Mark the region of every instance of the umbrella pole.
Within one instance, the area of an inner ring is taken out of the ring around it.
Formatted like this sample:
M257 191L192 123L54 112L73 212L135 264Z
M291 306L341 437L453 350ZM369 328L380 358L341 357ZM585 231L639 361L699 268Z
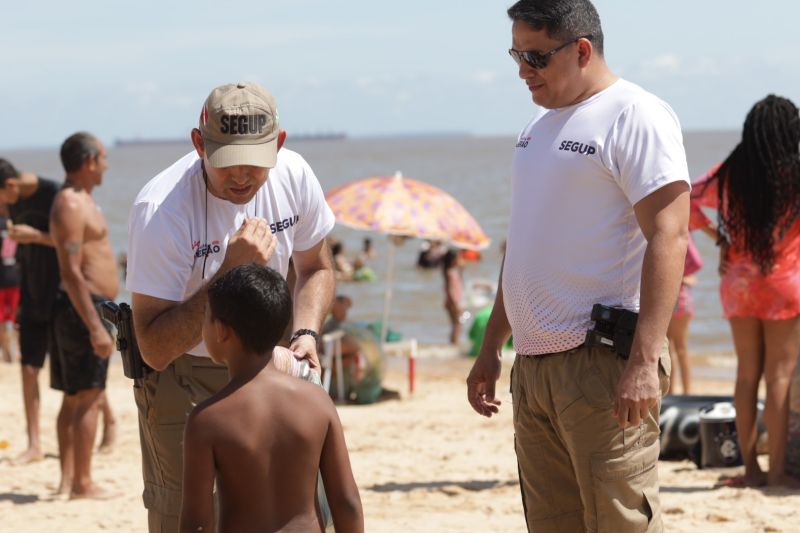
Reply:
M381 352L383 352L383 343L386 342L386 337L388 330L388 323L390 308L390 303L392 296L393 270L393 265L395 246L392 236L389 236L389 245L387 253L387 267L384 298L384 305L381 326L381 335L380 340Z

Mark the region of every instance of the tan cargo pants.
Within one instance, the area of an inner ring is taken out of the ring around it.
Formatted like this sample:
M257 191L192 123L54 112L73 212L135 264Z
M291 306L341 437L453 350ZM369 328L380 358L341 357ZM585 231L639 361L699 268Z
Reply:
M658 405L651 408L649 415L639 426L621 429L612 414L617 383L627 362L605 347L589 348L582 346L566 352L534 357L517 355L512 371L511 382L516 449L522 496L528 530L538 532L662 532L657 471L659 448ZM670 362L666 344L659 361L659 376L662 395L666 393L669 384Z
M149 533L171 533L179 531L179 519L182 501L183 461L183 435L187 417L195 405L205 400L223 387L229 380L227 367L215 364L210 358L184 355L177 359L162 372L150 372L133 391L139 413L139 423L144 484L143 499L148 512Z

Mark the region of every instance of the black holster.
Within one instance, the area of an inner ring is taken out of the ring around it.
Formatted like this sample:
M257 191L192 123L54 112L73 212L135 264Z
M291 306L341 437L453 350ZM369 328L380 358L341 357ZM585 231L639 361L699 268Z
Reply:
M624 309L611 307L600 304L595 304L592 309L591 318L595 323L595 327L587 332L585 344L589 346L603 346L613 350L623 359L627 360L629 358L638 318L638 313Z
M116 346L121 355L124 375L131 379L142 379L152 370L143 360L136 340L132 316L132 311L129 305L125 303L117 304L113 301L107 300L97 304L98 311L101 317L115 326L117 332L116 341Z

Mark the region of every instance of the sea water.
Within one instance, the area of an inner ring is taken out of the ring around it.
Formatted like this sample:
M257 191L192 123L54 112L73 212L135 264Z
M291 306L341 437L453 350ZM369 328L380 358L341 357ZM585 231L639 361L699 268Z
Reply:
M290 131L286 146L302 154L313 168L324 190L355 179L378 175L392 175L398 170L408 177L428 182L443 189L459 200L481 225L492 241L480 262L467 264L464 271L465 281L480 279L497 281L500 263L500 244L506 235L510 202L510 169L515 141L513 137L473 137L469 136L342 139L293 141ZM187 135L185 142L114 146L113 139L107 139L109 169L94 196L109 221L111 244L118 254L127 248L127 219L130 206L140 188L153 176L192 149ZM410 240L396 250L390 323L392 329L425 343L447 343L449 324L443 305L443 280L440 270L422 271L414 268L421 241ZM732 347L727 323L722 317L718 293L717 250L706 235L696 234L696 241L707 264L698 274L698 283L694 288L696 315L690 326L690 350L696 353L731 353ZM355 255L364 237L372 237L376 254L370 265L379 277L375 282L340 283L336 291L350 296L354 303L350 313L350 319L371 321L379 319L382 313L388 240L383 236L337 226L333 233L343 241L346 254ZM725 157L738 142L739 132L686 132L685 139L690 173L695 179ZM46 149L0 151L0 156L9 159L17 168L60 180L64 179L56 147ZM123 293L120 298L128 299L130 295Z

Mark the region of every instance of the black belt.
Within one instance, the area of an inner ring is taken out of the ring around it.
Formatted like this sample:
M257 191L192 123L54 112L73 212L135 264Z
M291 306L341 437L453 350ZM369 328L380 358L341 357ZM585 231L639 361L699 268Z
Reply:
M537 359L541 359L548 358L554 356L569 355L567 354L573 353L585 347L585 343L582 343L577 346L573 348L564 351L549 353L528 355L528 354L517 353L518 356L525 358Z

